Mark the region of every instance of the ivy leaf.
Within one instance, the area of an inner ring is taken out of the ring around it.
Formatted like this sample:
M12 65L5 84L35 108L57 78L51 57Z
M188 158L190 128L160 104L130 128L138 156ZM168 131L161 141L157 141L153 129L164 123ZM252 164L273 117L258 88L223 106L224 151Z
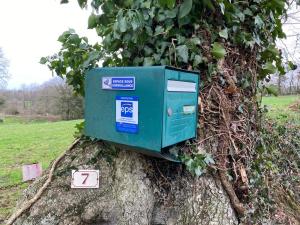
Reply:
M208 154L206 155L204 160L207 165L210 164L215 164L215 162L213 158L212 159L212 155Z
M274 0L269 2L271 3L269 4L271 8L275 9L281 12L284 8L285 6L285 1L279 0Z
M84 61L82 65L84 66L82 67L87 67L91 64L99 59L100 55L101 54L97 51L92 51L91 53L90 51L88 58Z
M133 0L124 0L122 1L123 3L123 7L126 8L130 7L133 3ZM98 0L97 0L96 2L102 2ZM152 1L147 1L150 2L149 4L151 4L151 2ZM114 2L113 0L112 2Z
M238 106L238 111L243 114L244 113L243 104L242 104Z
M93 13L89 16L88 21L88 29L92 29L96 27L97 25L97 23L98 17Z
M163 7L165 7L167 2L167 0L158 0L159 5Z
M181 58L183 62L187 63L188 61L188 49L186 45L181 45L177 47L176 48L178 54Z
M196 175L197 176L201 176L203 172L201 168L199 167L197 167L194 171Z
M263 69L262 73L265 75L269 74L273 74L276 73L277 69L276 68L272 63L273 62L268 62L263 66L262 70Z
M110 15L115 8L115 6L113 2L111 1L104 1L104 4L103 2L99 5L101 5L101 9L104 14L101 15L105 15L108 16L109 13ZM98 2L97 5L99 4ZM94 0L93 2L95 2Z
M215 42L213 45L212 52L211 52L213 56L217 59L220 59L224 58L225 54L226 56L226 51L224 47L219 43Z
M226 28L224 29L219 32L219 36L224 38L227 39L228 39L228 29Z
M146 56L151 56L149 55L153 54L153 49L148 46L144 46L143 50L144 50Z
M142 15L138 14L136 15L132 18L131 23L132 28L134 31L138 29L141 25L141 21L143 20Z
M203 60L201 56L200 55L196 55L194 59L193 64L194 67L200 64L200 62L201 64Z
M184 0L184 1L181 5L179 11L179 17L180 19L186 16L187 15L188 15L192 8L193 2L193 0Z
M195 37L189 40L195 45L200 45L201 44L201 40L197 37Z
M283 66L282 64L282 60L281 59L277 59L276 62L276 68L279 73L279 75L283 75L287 72Z
M40 60L40 64L46 64L48 60L47 59L46 57L42 57Z
M208 8L213 11L215 11L215 8L211 0L202 0L203 4Z
M246 8L243 12L244 14L249 16L253 16L253 15L252 11L248 8Z
M260 29L264 24L264 23L260 16L258 15L256 16L255 17L255 25L257 25Z
M84 8L86 6L87 2L87 0L78 0L78 3L81 8Z
M119 20L121 21L118 21L119 30L123 33L126 32L127 28L127 23L125 17L123 17Z
M190 158L188 159L187 159L185 163L188 168L191 168L192 164L194 160Z
M174 18L178 15L177 14L178 9L176 8L172 10L165 10L165 16L168 18Z
M225 6L223 2L221 3L219 3L220 8L223 15L224 15L225 11Z
M155 29L155 34L153 35L158 35L164 33L164 28L161 26L157 26Z
M275 45L270 45L266 50L267 53L271 53L269 54L270 56L268 57L275 57L279 55L280 53L278 49L277 49Z
M73 43L77 44L75 45L80 44L81 40L78 35L79 34L72 34L68 37L69 41L71 41Z
M288 70L296 70L297 68L297 64L296 66L293 62L289 61L288 62Z
M64 40L68 40L67 39L71 34L75 32L73 29L69 29L68 31L62 32L64 33L59 36L58 41L62 43L66 41Z
M168 8L172 9L173 8L174 8L176 1L177 0L167 0L167 4Z
M164 7L166 6L171 9L172 8L174 8L175 4L176 1L174 0L160 0L158 1L161 6Z
M141 6L145 8L150 9L151 5L151 1L146 1L142 3Z
M143 65L146 66L152 66L154 63L154 61L153 57L146 57L145 56Z
M276 96L278 96L278 90L273 86L267 86L269 87L265 87L268 94Z
M242 23L243 21L244 23L245 17L245 15L241 12L240 11L236 13L236 14Z

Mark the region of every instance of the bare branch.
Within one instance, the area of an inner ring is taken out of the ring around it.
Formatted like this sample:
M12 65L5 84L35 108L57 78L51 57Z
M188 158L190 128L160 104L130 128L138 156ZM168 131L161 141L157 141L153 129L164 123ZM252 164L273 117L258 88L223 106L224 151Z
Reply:
M9 78L9 74L8 69L9 63L7 59L6 59L2 50L2 48L0 48L0 88L2 88L6 86L8 78Z

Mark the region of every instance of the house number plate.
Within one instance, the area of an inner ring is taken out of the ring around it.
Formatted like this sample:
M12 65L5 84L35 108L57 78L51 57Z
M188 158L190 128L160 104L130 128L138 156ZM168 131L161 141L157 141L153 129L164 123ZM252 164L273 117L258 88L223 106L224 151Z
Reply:
M71 188L83 188L81 189L88 188L99 188L99 170L72 170L72 175Z

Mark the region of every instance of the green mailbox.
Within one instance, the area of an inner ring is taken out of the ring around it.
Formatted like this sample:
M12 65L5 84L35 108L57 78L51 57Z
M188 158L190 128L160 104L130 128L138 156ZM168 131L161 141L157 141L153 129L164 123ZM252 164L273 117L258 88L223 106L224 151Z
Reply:
M128 146L133 149L161 157L170 159L168 153L168 149L175 144L196 137L198 102L198 96L199 74L195 72L178 69L166 66L155 66L151 67L111 67L97 68L92 70L87 73L85 81L85 135L95 138Z

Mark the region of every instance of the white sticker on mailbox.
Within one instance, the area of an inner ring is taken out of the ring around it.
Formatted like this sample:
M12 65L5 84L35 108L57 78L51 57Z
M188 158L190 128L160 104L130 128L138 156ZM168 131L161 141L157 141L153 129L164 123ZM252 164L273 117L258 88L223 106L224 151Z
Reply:
M83 188L81 189L88 188L99 188L99 170L72 170L72 175L71 188Z
M190 105L188 106L183 106L183 113L186 114L191 114L195 113L195 111L196 107L194 105Z
M102 89L109 90L135 90L135 77L102 77Z
M168 80L167 85L167 90L170 92L196 92L196 83L192 82L179 81L175 80Z
M116 96L116 130L119 132L130 133L135 134L133 133L138 133L138 97L134 96Z

